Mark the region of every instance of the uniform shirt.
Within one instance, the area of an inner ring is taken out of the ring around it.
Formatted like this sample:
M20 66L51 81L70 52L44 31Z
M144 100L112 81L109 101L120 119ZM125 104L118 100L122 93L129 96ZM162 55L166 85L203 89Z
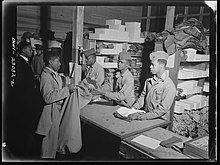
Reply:
M40 76L41 73L44 66L43 54L39 55L35 55L33 58L32 62L32 66L34 74Z
M154 74L154 77L146 80L144 88L139 98L135 103L133 106L134 108L139 109L143 107L144 105L144 109L147 113L145 115L146 119L151 119L159 117L164 117L162 118L166 119L170 118L166 115L169 110L170 109L176 94L176 88L173 82L169 77L169 74L166 70L159 79ZM147 92L146 90L148 90L148 94Z
M117 102L122 105L126 105L131 106L135 100L134 93L134 80L133 76L128 69L127 69L124 74L120 75L122 76L118 78L116 84L116 91L114 92L105 92L105 96L111 99L116 101Z
M96 62L91 66L89 66L89 69L87 75L86 73L86 77L89 77L96 80L96 81L100 86L104 81L104 69L101 65Z

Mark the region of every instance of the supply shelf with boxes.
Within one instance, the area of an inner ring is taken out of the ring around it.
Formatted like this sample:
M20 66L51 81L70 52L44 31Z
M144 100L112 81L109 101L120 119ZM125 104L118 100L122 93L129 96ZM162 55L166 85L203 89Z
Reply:
M117 70L118 66L118 57L119 53L125 51L130 52L132 60L131 62L131 66L130 70L134 77L135 85L135 96L138 96L138 93L140 85L140 76L142 64L141 59L143 46L140 44L144 43L144 38L141 38L141 23L137 22L125 22L125 25L122 25L122 20L115 19L106 20L105 26L106 24L109 28L95 28L93 33L89 33L89 39L84 40L84 49L95 48L97 53L96 59L99 64L106 68L106 73L108 69L109 77L113 77L113 73Z
M209 62L210 54L198 54L196 49L191 48L187 48L189 49L185 49L185 54L187 58L181 61L180 63L178 75L177 94L175 102L174 111L173 128L173 132L177 133L181 135L193 138L203 136L209 134L208 123L209 98L209 84L208 80L209 74Z

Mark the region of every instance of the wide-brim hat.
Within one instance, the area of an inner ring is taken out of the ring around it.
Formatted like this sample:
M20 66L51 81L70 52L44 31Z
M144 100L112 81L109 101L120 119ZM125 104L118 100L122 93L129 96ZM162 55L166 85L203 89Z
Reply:
M43 50L43 46L39 44L36 44L34 45L36 50Z
M86 58L90 56L91 55L96 55L96 52L94 48L91 49L83 51L83 55L84 54Z
M158 52L154 52L150 53L150 60L153 61L159 59L169 60L168 59L169 55L167 53L163 51L156 51Z

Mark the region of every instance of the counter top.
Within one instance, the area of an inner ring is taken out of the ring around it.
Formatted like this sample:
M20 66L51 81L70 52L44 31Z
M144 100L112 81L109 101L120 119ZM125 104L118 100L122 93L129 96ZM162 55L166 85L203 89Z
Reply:
M165 126L169 124L169 121L166 121L162 119L147 120L141 121L135 121L129 122L115 117L113 114L120 107L119 105L115 105L111 102L107 101L99 101L101 102L90 103L80 110L80 116L81 120L88 123L96 126L122 139L151 129L162 126Z

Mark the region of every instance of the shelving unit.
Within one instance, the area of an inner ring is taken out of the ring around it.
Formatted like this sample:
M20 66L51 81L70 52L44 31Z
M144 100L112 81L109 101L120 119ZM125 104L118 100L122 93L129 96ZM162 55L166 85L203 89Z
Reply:
M177 90L181 91L180 93L183 97L176 99L174 109L174 118L173 131L181 135L188 136L192 137L192 138L204 135L204 133L208 133L208 106L209 100L208 89L209 89L207 80L205 83L205 81L209 76L209 54L200 55L202 54L196 54L196 50L191 49L187 50L186 48L188 58L184 61L181 61L179 66Z
M88 49L95 48L97 52L97 62L105 68L109 68L108 69L111 73L115 71L117 69L118 65L117 61L119 53L123 51L131 51L129 46L136 44L140 44L144 42L144 38L140 38L141 29L140 27L140 23L136 22L125 22L125 25L121 25L121 20L113 19L111 20L106 20L106 25L110 28L95 28L95 33L89 33L89 38L84 45L84 48ZM137 50L139 51L133 52L131 53L132 61L130 70L134 77L135 89L135 96L138 96L138 93L140 85L140 76L142 64L141 59L142 54L141 50Z

